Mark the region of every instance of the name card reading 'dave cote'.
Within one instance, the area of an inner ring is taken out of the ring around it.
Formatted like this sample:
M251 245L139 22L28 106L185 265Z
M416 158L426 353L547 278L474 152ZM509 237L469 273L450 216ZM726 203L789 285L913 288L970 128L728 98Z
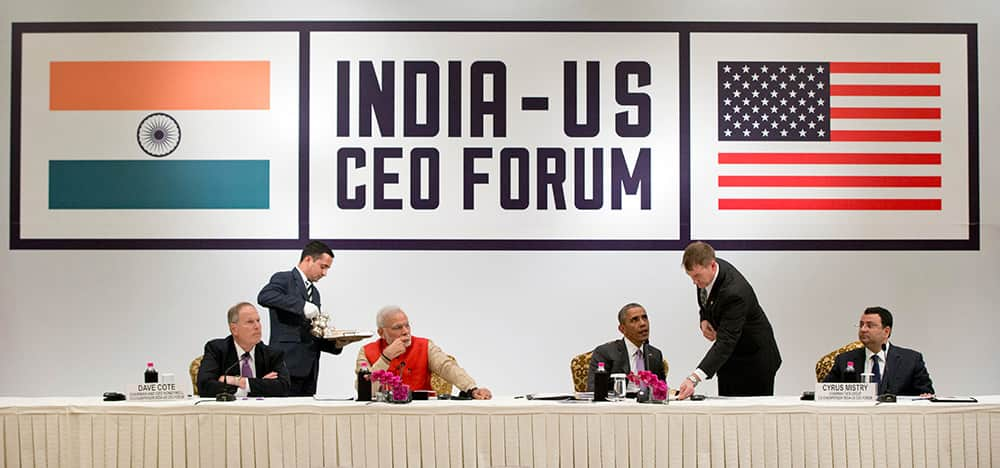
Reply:
M872 401L876 400L877 394L877 385L868 383L817 383L815 387L815 401Z
M132 385L128 388L127 395L127 400L146 401L160 401L184 399L186 396L183 391L178 389L176 383L141 383Z

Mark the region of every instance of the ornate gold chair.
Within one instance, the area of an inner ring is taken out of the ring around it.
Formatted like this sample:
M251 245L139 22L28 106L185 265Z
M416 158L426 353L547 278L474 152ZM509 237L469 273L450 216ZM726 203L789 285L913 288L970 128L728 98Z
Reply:
M197 377L203 356L201 355L193 359L189 367L189 371L192 384L193 395L199 395L197 385Z
M586 391L588 372L589 374L589 366L592 356L592 351L575 356L571 359L570 368L574 389L577 393ZM664 373L665 378L669 370L669 365L667 359L663 359Z
M859 341L854 341L827 354L817 361L815 368L817 382L822 382L832 369L836 356L845 352L861 348L864 345Z
M431 388L439 395L450 395L453 389L453 385L442 377L437 374L432 372L431 375ZM449 354L447 357L457 365L457 361L454 356Z

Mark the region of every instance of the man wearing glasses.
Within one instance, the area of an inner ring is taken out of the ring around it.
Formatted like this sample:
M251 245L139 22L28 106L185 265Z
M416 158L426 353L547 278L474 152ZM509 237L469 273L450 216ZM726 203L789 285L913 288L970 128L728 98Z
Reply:
M491 399L492 395L489 389L482 387L477 387L475 381L458 365L456 361L445 353L432 341L426 338L412 336L408 317L399 306L388 306L381 309L376 316L379 339L363 347L358 353L355 373L359 370L362 363L367 363L372 371L387 370L400 376L403 382L413 390L431 390L430 379L432 373L439 375L464 393L475 399Z
M835 359L833 367L824 382L843 382L845 378L844 374L848 362L852 362L856 370L864 369L864 373L872 374L872 381L878 384L878 394L884 394L932 396L934 390L921 353L916 351L889 344L893 321L892 314L884 307L868 307L863 313L858 324L858 337L865 347L840 354Z

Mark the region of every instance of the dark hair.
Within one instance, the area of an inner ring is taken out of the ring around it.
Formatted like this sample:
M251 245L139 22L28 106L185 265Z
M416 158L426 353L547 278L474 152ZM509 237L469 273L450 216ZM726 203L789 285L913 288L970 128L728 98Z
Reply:
M875 306L873 307L869 307L864 310L864 315L869 315L876 314L880 316L881 322L883 327L893 327L893 320L891 312L884 308L879 306Z
M696 241L691 243L685 248L682 261L682 265L686 271L690 271L696 266L708 266L716 259L715 252L711 245L701 241Z
M307 256L317 260L324 254L330 255L331 259L334 255L331 249L324 243L320 241L310 241L303 249L300 257L300 261L305 259Z
M629 303L623 306L618 313L618 320L620 324L625 324L625 318L626 314L630 309L637 308L643 309L645 312L645 308L640 304L632 302L634 303Z

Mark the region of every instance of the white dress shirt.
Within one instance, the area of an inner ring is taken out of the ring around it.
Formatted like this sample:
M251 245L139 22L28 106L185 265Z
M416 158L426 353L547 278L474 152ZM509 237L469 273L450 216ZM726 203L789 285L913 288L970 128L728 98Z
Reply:
M889 343L886 341L884 348L878 353L877 353L879 361L880 377L884 377L886 372L887 364L886 356L889 349ZM873 374L873 370L872 355L877 355L865 346L865 361L864 372L868 374Z
M308 301L306 301L303 308L303 313L306 319L310 320L316 316L319 312L319 308L314 304ZM315 287L312 282L308 280L303 272L296 265L295 271L299 274L300 278L303 282L304 287L307 291L309 287L312 284L315 292Z

